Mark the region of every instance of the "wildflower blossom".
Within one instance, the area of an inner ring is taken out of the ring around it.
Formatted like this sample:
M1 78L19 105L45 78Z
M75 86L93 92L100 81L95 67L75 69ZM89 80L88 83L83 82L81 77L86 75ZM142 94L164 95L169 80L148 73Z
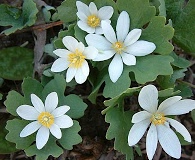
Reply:
M103 33L101 26L101 24L102 20L107 21L109 24L110 22L110 20L108 20L112 17L114 9L110 6L105 6L97 10L97 8L94 2L91 2L89 5L89 7L85 4L80 1L78 1L76 2L77 10L78 10L77 15L79 18L80 19L77 24L79 28L80 28L88 33L92 33L101 34Z
M129 32L130 23L130 19L128 14L126 11L122 11L124 12L121 12L117 21L116 30L116 35L114 31L114 30L110 24L104 21L102 21L101 25L103 30L104 36L95 34L88 34L85 39L86 39L87 44L95 47L98 49L99 53L95 59L92 60L95 61L101 61L109 59L114 56L114 57L111 62L108 69L110 78L112 82L116 82L122 73L123 69L123 63L129 66L134 65L136 65L136 57L134 56L143 56L147 55L151 53L155 50L156 47L154 43L145 41L143 40L137 40L140 38L142 31L141 29L133 29L133 30Z
M187 130L182 124L175 120L165 116L172 115L181 115L187 113L195 108L195 101L189 99L181 100L182 96L174 96L164 100L157 109L158 103L158 91L155 86L151 85L146 85L148 86L143 87L139 95L138 100L140 105L144 110L137 113L133 115L132 120L134 124L130 130L128 137L128 142L129 146L132 146L138 143L138 142L144 134L149 126L149 129L146 138L146 149L149 160L153 158L156 150L158 141L159 141L162 147L166 153L175 158L180 158L181 154L181 145L178 138L170 126L171 126L178 132L183 136L186 141L191 142L191 138L190 134Z
M66 82L69 82L75 77L76 82L80 84L84 83L86 80L89 74L89 67L87 62L86 59L90 59L90 60L96 57L98 53L97 49L91 46L87 47L86 48L82 42L78 42L75 38L70 36L67 36L62 39L63 43L67 49L57 49L53 51L54 53L55 54L60 57L55 61L54 62L51 68L51 71L54 72L59 72L63 71L67 69L66 76Z
M26 137L32 134L38 130L37 134L36 135L36 145L38 149L42 149L48 141L50 132L51 132L52 135L58 139L60 139L62 136L61 128L68 128L72 126L73 125L73 121L69 116L64 114L70 109L70 107L65 105L63 106L57 107L58 103L58 97L56 92L52 92L46 97L45 104L41 101L41 99L34 94L31 94L31 101L33 105L34 106L26 105L22 105L18 107L16 111L19 116L24 119L27 120L34 121L25 126L25 128L20 132L20 137Z

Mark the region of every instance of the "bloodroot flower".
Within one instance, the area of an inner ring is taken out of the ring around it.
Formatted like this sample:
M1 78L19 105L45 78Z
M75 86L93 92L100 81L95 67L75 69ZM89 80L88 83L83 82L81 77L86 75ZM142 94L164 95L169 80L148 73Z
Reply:
M56 92L52 92L46 97L45 104L41 101L41 99L34 94L31 94L31 101L33 105L34 106L26 105L22 105L18 107L16 111L19 116L24 119L27 120L34 121L30 123L20 132L20 137L26 137L32 134L38 130L37 134L36 135L36 145L38 149L42 149L48 141L50 132L51 132L52 135L58 139L60 139L62 136L61 128L68 128L72 126L73 125L73 121L69 116L64 114L70 109L70 107L65 105L63 106L57 107L58 103L58 97Z
M91 60L95 58L97 56L98 52L96 48L91 46L85 47L83 43L82 42L78 42L74 37L70 36L65 36L62 41L63 43L67 49L57 49L53 51L54 53L55 54L60 57L55 61L54 62L51 68L51 71L54 72L59 72L63 71L67 69L66 76L66 82L69 82L75 77L76 82L80 84L84 83L86 80L89 74L89 66L86 60L87 59Z
M110 20L109 20L112 16L114 11L112 7L110 6L105 6L97 10L97 8L94 2L91 2L89 5L89 7L85 4L80 1L78 1L76 2L77 10L78 10L77 15L79 18L80 19L77 24L79 28L80 28L88 33L104 34L103 33L103 29L102 31L101 23L103 20L108 22L109 24L110 22Z
M117 22L116 29L116 33L111 25L105 21L102 21L101 25L103 30L104 36L95 34L88 34L85 38L88 45L93 46L97 48L99 52L97 56L93 61L102 61L107 60L113 57L113 58L109 66L108 70L111 81L115 83L121 75L123 71L123 63L129 66L134 65L136 65L136 56L143 56L147 55L151 53L155 50L156 47L154 43L142 40L137 40L140 38L142 31L141 29L134 29L129 32L130 24L130 19L128 14L126 11L122 11L119 16Z
M182 124L175 120L165 116L174 115L181 115L187 113L195 108L195 101L189 99L181 100L182 96L174 96L164 100L157 109L158 103L158 91L156 87L152 85L147 85L141 89L138 99L140 105L144 110L137 113L133 115L132 120L134 124L130 130L128 137L128 142L129 146L132 146L138 143L138 142L144 134L149 126L149 129L146 138L146 149L149 160L153 158L156 150L158 141L159 141L162 147L166 153L175 158L181 158L181 145L178 138L170 126L171 126L178 132L183 136L186 141L191 142L191 136L187 130Z

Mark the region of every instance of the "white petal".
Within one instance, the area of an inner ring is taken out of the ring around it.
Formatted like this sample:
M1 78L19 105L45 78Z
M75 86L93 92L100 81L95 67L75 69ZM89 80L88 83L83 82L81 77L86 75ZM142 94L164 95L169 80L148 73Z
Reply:
M31 101L33 105L38 112L42 112L46 110L45 109L44 105L42 101L39 97L34 94L31 94Z
M175 130L181 134L184 138L186 141L191 142L191 136L187 129L186 129L184 125L183 125L179 122L173 119L169 118L167 118L167 120L170 124L171 126L175 128Z
M33 107L28 105L22 105L18 107L16 111L18 115L22 118L26 120L37 120L38 117L40 113Z
M130 21L130 19L128 13L126 11L122 11L119 16L117 22L116 28L117 38L118 41L123 42L125 39L129 31Z
M58 139L60 139L62 137L62 133L58 125L54 124L49 128L49 129L52 135Z
M91 14L95 14L96 16L97 12L97 8L95 4L96 3L91 2L89 5L89 10Z
M66 48L72 52L74 53L77 48L78 44L78 42L74 37L70 36L67 36L63 38L62 41Z
M77 12L76 14L80 20L86 23L87 19L87 16L82 12Z
M21 130L20 137L26 137L32 134L38 130L41 126L41 124L37 121L35 121L30 123L26 126L25 127L22 131Z
M157 109L158 101L158 92L157 88L153 85L148 85L144 87L143 87L140 92L138 97L138 101L141 107L145 110L151 113L155 113Z
M130 31L125 39L124 44L126 46L128 46L134 43L140 38L142 31L141 29L132 29L134 30Z
M68 59L67 58L68 56L71 52L65 49L57 49L53 51L53 53L62 58Z
M80 1L76 1L76 4L78 12L82 12L87 16L90 14L88 6Z
M147 55L151 53L155 50L156 47L154 43L141 40L140 40L138 41L137 41L131 45L126 48L126 52L127 52L133 55L138 56L143 56Z
M47 142L49 138L49 129L43 126L38 130L36 137L36 143L37 149L42 149L45 145Z
M78 27L82 30L86 31L88 33L94 33L95 32L95 28L90 27L88 24L80 20L80 21L77 22Z
M80 68L78 68L76 74L75 74L75 80L78 84L81 84L84 83L87 80L88 75L84 75L87 74L87 71L85 71L85 74L83 72L84 69ZM89 71L89 70L88 71ZM89 73L89 72L88 73Z
M98 17L102 20L110 19L112 16L114 11L112 7L110 6L103 6L105 7L101 7L98 12Z
M101 24L101 26L103 30L104 36L105 34L106 39L112 43L113 43L117 42L116 35L114 31L114 30L110 24L105 21L102 21Z
M157 129L158 137L160 143L164 151L171 156L178 159L179 158L181 157L181 145L179 141L179 140L176 135L170 128L163 125L157 125Z
M58 117L63 115L71 108L69 106L65 105L63 106L58 107L51 113L54 117Z
M74 77L77 71L77 69L75 68L70 67L70 69L69 67L66 73L66 82L70 82Z
M86 41L89 46L93 46L99 50L101 51L104 50L110 50L112 48L112 44L104 37L100 35L94 34L88 34L85 38Z
M158 109L157 112L164 112L164 110L172 105L177 102L181 100L183 98L180 96L174 96L172 97L171 97L165 100L160 104Z
M123 62L127 65L129 66L134 65L136 65L136 57L133 55L123 52L121 55L122 57Z
M82 72L87 78L89 74L89 66L86 60L85 59L81 67Z
M156 126L152 124L151 125L148 131L146 139L146 147L147 155L149 159L149 160L153 160L152 159L155 153L157 146L158 139L157 137L157 133Z
M115 55L108 68L109 74L111 81L115 83L121 75L123 71L123 63L120 55L119 54L115 54Z
M53 122L61 128L69 128L73 125L73 121L69 116L65 115L55 118L55 122Z
M81 42L79 42L77 46L78 51L82 53L84 51L85 47L83 43Z
M103 34L103 28L102 30L101 26L99 26L95 28L95 34Z
M110 59L116 52L113 50L106 50L108 51L99 52L95 59L92 60L94 61L102 61Z
M87 46L89 47L86 47L83 53L86 57L86 59L90 59L89 60L93 59L97 56L98 52L98 51L95 47L91 46Z
M132 118L132 123L137 123L149 118L153 115L152 114L146 111L141 111L139 112L134 114Z
M132 146L138 143L138 142L142 137L144 134L150 123L150 119L145 119L147 120L144 120L138 123L135 123L130 130L129 134L128 135L128 145L131 146Z
M194 109L195 109L195 100L187 99L183 100L181 100L168 107L168 108L163 110L163 113L166 115L180 115L188 113Z
M58 58L57 61L56 59L52 65L51 70L53 72L61 72L67 69L70 63L70 62L66 60L68 59L63 58Z
M57 107L58 103L58 96L56 92L51 92L46 98L45 103L45 107L46 111L51 113L53 111L55 111L53 110Z

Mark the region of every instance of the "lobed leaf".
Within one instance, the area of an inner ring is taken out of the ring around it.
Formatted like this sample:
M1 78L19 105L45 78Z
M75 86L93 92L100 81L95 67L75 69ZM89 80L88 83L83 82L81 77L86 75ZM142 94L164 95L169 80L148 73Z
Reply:
M34 1L32 0L25 0L23 3L22 9L21 10L17 8L13 7L3 4L0 5L0 26L13 26L8 29L5 30L1 33L6 33L4 34L8 35L15 32L15 31L23 29L24 27L31 26L35 23L36 19L36 15L38 12L38 8L37 10L36 5Z
M132 126L131 120L132 116L133 115L131 111L127 111L125 112L120 108L115 108L117 107L110 109L106 114L105 121L108 123L110 123L110 125L107 131L106 136L106 137L108 140L115 139L114 144L114 149L115 149L124 154L126 154L126 160L134 159L133 158L133 151L132 147L128 146L128 135L129 131Z
M149 0L117 0L116 4L117 4L119 11L124 11L124 10L128 12L130 17L130 25L131 29L137 28L141 28L146 24L155 16L156 10L154 6L150 6L149 1Z

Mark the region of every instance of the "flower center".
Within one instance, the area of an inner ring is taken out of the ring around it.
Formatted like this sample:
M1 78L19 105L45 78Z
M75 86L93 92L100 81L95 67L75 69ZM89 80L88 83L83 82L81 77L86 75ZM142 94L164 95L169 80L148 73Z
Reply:
M116 43L112 44L112 48L117 52L115 53L121 54L123 50L124 52L125 48L123 42L117 41L119 42L114 42Z
M87 17L87 24L91 27L96 28L94 27L100 26L100 19L95 15L91 15Z
M160 125L165 123L166 119L166 118L163 113L157 113L153 114L151 118L151 122L155 125Z
M50 128L50 127L54 122L54 117L51 113L47 112L42 112L38 117L38 122L42 125L48 128Z
M86 57L80 52L79 53L78 49L76 49L75 53L70 53L68 56L68 61L70 62L69 67L78 68L79 68L83 65L82 64L84 61Z

